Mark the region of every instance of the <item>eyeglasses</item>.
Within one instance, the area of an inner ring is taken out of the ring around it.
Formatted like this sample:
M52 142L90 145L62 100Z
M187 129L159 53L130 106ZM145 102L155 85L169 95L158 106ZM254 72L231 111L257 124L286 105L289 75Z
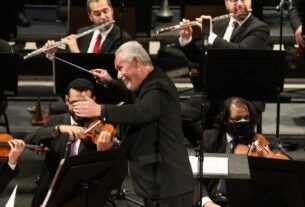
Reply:
M239 0L229 0L232 4L237 4ZM243 4L246 0L240 0Z

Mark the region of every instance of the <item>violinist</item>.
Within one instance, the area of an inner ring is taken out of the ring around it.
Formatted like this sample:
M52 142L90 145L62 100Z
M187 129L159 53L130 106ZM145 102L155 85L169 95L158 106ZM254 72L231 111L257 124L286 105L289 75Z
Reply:
M16 176L19 170L17 164L17 162L20 156L24 150L25 146L25 144L23 140L15 139L8 141L8 143L11 149L8 156L8 160L5 160L1 159L0 170L0 193L3 191L12 178Z
M76 79L70 83L67 88L67 93L65 96L65 101L68 111L67 113L51 116L47 123L42 127L31 133L26 136L25 140L27 143L40 145L41 143L45 146L49 148L49 152L45 156L45 164L42 169L39 182L32 201L32 206L40 206L44 199L48 190L53 177L61 159L67 156L73 156L88 152L100 150L103 146L103 140L111 136L111 133L107 131L102 131L95 144L90 140L77 139L86 137L84 126L88 120L75 115L72 110L72 104L78 101L84 100L86 96L95 100L94 91L94 87L91 82L85 79Z
M225 100L222 108L216 118L216 122L214 127L210 129L204 131L203 140L203 144L204 152L215 153L235 153L238 148L239 150L239 154L243 153L246 154L251 151L248 146L254 143L258 137L262 137L262 135L254 132L255 126L257 122L253 110L253 106L249 102L242 98L238 97L232 97ZM208 194L216 189L222 194L222 196L226 194L224 187L220 185L209 185L209 187L205 192L204 196L202 200L203 206L208 207L220 206L211 201L213 200L210 197L216 196ZM263 141L267 141L265 137ZM269 154L275 154L270 152Z

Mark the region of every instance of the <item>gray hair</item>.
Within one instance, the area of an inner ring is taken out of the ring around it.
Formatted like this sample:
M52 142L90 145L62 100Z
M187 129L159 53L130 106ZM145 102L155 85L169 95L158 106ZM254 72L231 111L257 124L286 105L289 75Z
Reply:
M122 60L125 61L129 62L135 57L139 58L142 62L144 64L152 65L152 62L150 57L146 50L145 50L141 44L136 41L130 41L123 44L119 47L115 53L116 56L119 52L122 52Z
M89 8L90 3L96 3L100 1L101 0L87 0L87 11L90 12L90 6ZM108 5L111 7L112 7L112 4L110 0L106 0Z

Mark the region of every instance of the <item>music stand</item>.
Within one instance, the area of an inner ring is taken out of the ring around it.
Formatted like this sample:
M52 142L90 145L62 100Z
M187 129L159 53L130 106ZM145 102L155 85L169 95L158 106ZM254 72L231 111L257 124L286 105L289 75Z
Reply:
M249 157L248 159L250 168L251 180L226 180L226 184L228 196L228 202L231 207L242 207L246 206L253 207L288 207L305 206L305 180L304 176L305 172L305 163L301 161L283 160ZM240 195L242 190L242 196Z
M53 74L54 78L55 88L55 92L63 97L66 93L67 87L69 83L73 80L77 78L84 78L90 80L95 87L97 102L100 103L110 103L115 104L121 101L111 90L105 88L100 85L98 85L93 77L90 73L83 71L75 67L56 59L55 60L55 65ZM117 72L114 68L114 54L99 54L77 53L57 53L56 57L60 58L89 70L97 68L101 68L106 69L113 78L117 78Z
M283 51L250 50L228 50L213 49L208 50L207 65L207 70L205 71L207 96L210 101L223 101L229 97L236 96L242 97L251 101L263 101L267 102L271 101L275 101L279 93L283 90L284 76L284 71L286 64L285 55L287 54Z
M49 199L44 200L44 205L47 201L47 206L59 206L66 207L79 206L81 205L86 207L91 206L103 206L110 195L111 190L120 187L127 172L127 161L123 158L119 149L114 150L95 152L83 154L83 155L68 157L63 164L58 167L56 174L54 177L50 188L48 194L50 194Z
M18 84L18 77L21 60L20 56L17 54L0 54L0 69L2 76L2 78L0 82L0 92L3 92L4 95L15 95L17 94Z

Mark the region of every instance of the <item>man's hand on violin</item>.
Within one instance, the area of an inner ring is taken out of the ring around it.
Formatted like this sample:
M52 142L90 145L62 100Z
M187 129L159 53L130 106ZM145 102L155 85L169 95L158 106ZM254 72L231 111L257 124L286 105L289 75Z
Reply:
M67 45L68 45L69 48L71 53L80 53L79 47L78 47L76 35L72 34L73 35L70 35L62 39L63 42Z
M69 135L69 139L72 141L76 139L85 137L85 129L83 127L67 125L60 125L57 127L59 127L58 129L60 133L64 133Z
M108 150L112 148L114 144L112 141L112 137L111 133L106 131L102 131L99 136L97 142L97 151L103 151Z
M18 162L17 161L24 150L25 148L25 144L23 140L15 139L11 139L13 140L9 140L8 143L11 149L9 154L8 157L8 162L10 165L14 165Z
M109 87L108 86L110 83L112 79L112 78L109 74L107 70L101 69L94 69L90 71L94 77L97 83L100 84L105 87Z
M86 99L82 101L78 101L72 104L72 109L76 116L81 117L89 118L96 117L100 117L101 113L101 105L97 104L94 100L86 96L84 96L85 98Z

